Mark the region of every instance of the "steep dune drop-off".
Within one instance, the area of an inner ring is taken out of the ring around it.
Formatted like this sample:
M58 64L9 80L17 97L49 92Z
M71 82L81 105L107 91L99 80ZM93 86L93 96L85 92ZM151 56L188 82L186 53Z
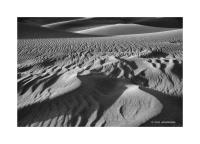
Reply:
M160 32L156 33L108 37L82 38L22 39L18 39L18 126L147 126L156 125L151 123L152 120L167 121L174 121L167 126L182 126L182 115L181 111L182 107L182 30L174 30L172 31Z

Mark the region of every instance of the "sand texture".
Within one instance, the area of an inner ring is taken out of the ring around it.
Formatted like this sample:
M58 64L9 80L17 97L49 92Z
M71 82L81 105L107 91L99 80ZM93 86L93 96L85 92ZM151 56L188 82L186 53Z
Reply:
M179 28L153 27L152 25L128 24L119 24L113 21L108 23L101 23L96 26L85 26L78 29L77 27L70 31L66 32L66 22L57 23L38 26L32 24L18 23L18 35L17 86L18 90L17 97L18 126L23 127L27 126L32 127L72 127L76 126L83 127L120 126L124 127L141 126L182 126L182 120L183 62L183 43L182 41L183 29ZM80 18L77 20L70 20L68 23L72 25L73 22L91 20L90 18L84 19ZM59 25L62 25L59 30Z

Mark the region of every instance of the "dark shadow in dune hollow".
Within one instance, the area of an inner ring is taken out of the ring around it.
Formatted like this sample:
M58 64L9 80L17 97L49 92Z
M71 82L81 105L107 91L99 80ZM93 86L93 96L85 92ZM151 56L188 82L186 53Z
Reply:
M96 122L101 118L103 114L109 107L115 103L115 102L125 90L127 88L125 87L121 87L115 95L106 95L107 91L108 90L114 88L117 84L115 80L107 80L107 78L99 80L95 79L95 83L97 82L96 87L97 89L101 87L107 87L104 89L99 89L99 91L105 90L103 91L106 92L102 95L100 95L92 93L93 90L91 90L91 93L86 93L86 88L84 88L89 86L88 79L89 76L80 76L78 77L82 82L82 86L77 90L73 92L60 95L55 98L51 99L47 99L41 102L28 105L22 108L18 109L17 113L18 119L18 126L21 127L29 125L33 123L49 120L62 115L66 116L67 115L71 115L72 119L68 122L67 126L75 126L78 120L78 116L81 116L81 122L78 126L85 126L87 123L89 118L93 112L97 110L94 107L95 104L91 101L91 98L92 97L94 102L99 104L99 106L97 116L95 120L91 123L91 126L95 126ZM87 103L88 104L88 108L87 108L82 111L77 115L75 115L75 111L78 109L82 102L80 97L82 97ZM75 106L72 111L69 111L69 104L74 104L74 100L75 98L78 103L79 104ZM101 126L105 126L104 122ZM91 97L89 97L88 95L92 96ZM60 126L63 126L63 122L62 125ZM46 126L50 126L50 123L49 125Z
M150 127L154 126L165 127L181 127L183 124L183 100L181 95L181 97L164 94L160 92L148 88L142 87L140 87L140 89L148 93L149 93L159 100L163 105L163 109L161 113L157 116L151 119L145 123L140 126L144 127Z
M20 68L17 69L17 73L18 71L19 73L28 71L32 68L34 67L31 65L29 66L27 66Z
M166 57L169 55L167 53L160 51L153 51L150 53L145 55L139 56L142 58L157 58Z
M173 70L171 70L173 74L174 74L178 77L180 81L182 81L183 75L183 64L178 62L179 61L175 60L173 61L175 65L172 69Z
M40 63L39 64L43 67L45 67L50 66L55 64L56 60L56 59L51 58L53 59L48 58L50 59L46 59Z

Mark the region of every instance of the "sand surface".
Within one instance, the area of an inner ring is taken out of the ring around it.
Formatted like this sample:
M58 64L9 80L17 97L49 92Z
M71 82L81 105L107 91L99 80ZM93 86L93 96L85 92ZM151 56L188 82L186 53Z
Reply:
M135 25L124 25L101 26L75 32L58 31L45 27L41 27L24 24L20 25L21 28L18 34L18 72L17 76L18 96L18 101L17 105L18 111L18 126L57 126L61 127L66 126L133 126L182 126L182 98L183 78L182 71L183 61L182 57L183 51L182 35L183 29L165 28L157 28L149 26ZM98 35L108 35L105 37L91 36L91 34ZM138 34L134 29L140 31Z

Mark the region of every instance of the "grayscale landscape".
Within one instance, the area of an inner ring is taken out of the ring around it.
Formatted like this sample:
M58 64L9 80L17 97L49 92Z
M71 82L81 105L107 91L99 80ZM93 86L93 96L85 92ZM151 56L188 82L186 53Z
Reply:
M79 17L53 18L31 17L18 17L17 22L18 31L17 36L17 121L18 127L182 127L183 125L183 55L183 29L182 18L158 17L96 17L87 18Z

